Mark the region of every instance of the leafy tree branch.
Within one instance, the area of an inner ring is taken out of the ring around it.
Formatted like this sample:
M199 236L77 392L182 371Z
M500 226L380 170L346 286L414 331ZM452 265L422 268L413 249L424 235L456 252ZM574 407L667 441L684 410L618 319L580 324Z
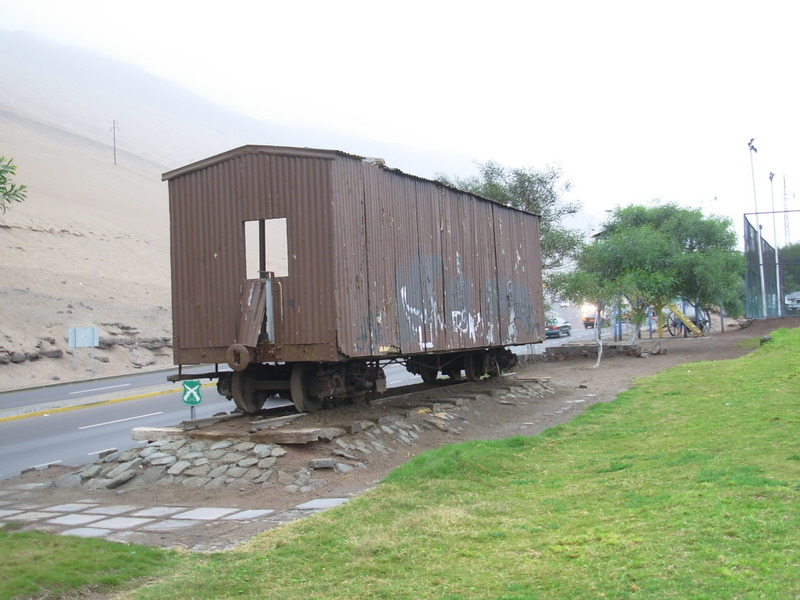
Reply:
M11 180L16 171L16 167L13 163L13 159L0 156L0 212L5 213L8 207L14 202L23 202L26 198L26 186L12 183Z

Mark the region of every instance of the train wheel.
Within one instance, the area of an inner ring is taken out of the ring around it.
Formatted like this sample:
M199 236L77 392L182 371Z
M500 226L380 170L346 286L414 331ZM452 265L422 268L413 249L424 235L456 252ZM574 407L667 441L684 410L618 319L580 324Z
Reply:
M309 364L299 363L293 367L291 374L290 383L291 400L299 412L314 412L320 409L322 405L322 401L318 398L311 396L309 392L309 383L314 376L313 369Z
M422 365L420 369L420 375L423 381L424 382L429 384L433 383L437 380L438 376L438 368L434 366L428 365Z
M477 351L465 353L464 360L464 365L465 377L470 381L474 382L480 380L486 373L486 363L484 353Z
M251 371L245 370L241 371L234 371L232 375L231 386L231 391L234 402L239 409L246 414L257 414L263 406L266 400L266 393L256 389L256 385L257 379Z

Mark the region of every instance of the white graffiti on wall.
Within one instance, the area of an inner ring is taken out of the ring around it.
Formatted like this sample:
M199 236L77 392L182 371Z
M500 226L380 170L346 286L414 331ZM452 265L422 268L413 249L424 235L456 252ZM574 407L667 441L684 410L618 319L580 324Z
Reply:
M468 336L471 341L477 342L478 333L482 327L482 318L480 313L471 314L465 309L460 310L451 311L452 332Z

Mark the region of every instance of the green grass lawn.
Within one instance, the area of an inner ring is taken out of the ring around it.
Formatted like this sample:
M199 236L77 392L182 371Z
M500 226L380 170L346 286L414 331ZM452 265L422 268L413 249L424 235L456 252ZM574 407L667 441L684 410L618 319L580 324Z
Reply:
M164 554L176 562L154 582L123 597L158 600L238 598L321 599L564 599L587 598L710 599L757 598L797 600L800 588L800 329L776 331L769 343L739 360L682 365L643 380L609 404L598 404L573 421L533 437L517 437L495 442L468 442L425 453L392 473L380 486L342 506L267 532L233 552L191 556ZM17 533L0 537L0 552L7 556L6 545ZM16 574L2 565L0 582ZM42 556L41 569L58 556ZM0 598L10 596L0 584Z

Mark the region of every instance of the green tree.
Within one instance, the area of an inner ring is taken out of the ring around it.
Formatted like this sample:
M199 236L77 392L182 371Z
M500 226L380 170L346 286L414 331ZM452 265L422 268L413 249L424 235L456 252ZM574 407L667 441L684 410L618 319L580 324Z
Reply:
M478 174L465 178L452 178L439 174L436 179L442 183L495 201L508 206L541 215L540 230L543 269L547 271L562 267L576 256L583 243L583 233L566 228L562 222L565 217L577 213L580 208L580 203L567 201L562 196L572 188L570 182L564 180L560 169L550 166L542 171L531 168L507 168L493 161L478 164Z
M660 308L670 300L681 297L704 307L723 305L727 308L738 302L743 268L743 257L735 248L737 240L730 219L718 217L703 217L701 210L681 208L674 204L649 206L636 205L615 209L595 242L585 247L576 259L576 269L554 280L554 285L574 299L609 303L620 297L626 299L634 312L634 337L645 316L645 307L654 304L660 316ZM601 281L602 298L596 298L598 288L594 284L585 286L585 281Z
M704 306L721 306L735 310L743 271L743 256L736 248L737 238L731 219L717 216L704 217L701 210L683 208L671 203L648 206L636 205L615 209L603 232L611 234L623 230L646 228L664 237L670 247L669 255L661 261L662 269L674 273L675 278L670 297L681 297Z
M13 159L0 156L0 212L5 213L8 207L14 202L23 202L26 198L26 186L12 183L11 178L15 175L16 167L13 163Z
M783 288L786 293L792 293L800 290L800 244L792 244L781 248L779 252L782 268L782 278Z

